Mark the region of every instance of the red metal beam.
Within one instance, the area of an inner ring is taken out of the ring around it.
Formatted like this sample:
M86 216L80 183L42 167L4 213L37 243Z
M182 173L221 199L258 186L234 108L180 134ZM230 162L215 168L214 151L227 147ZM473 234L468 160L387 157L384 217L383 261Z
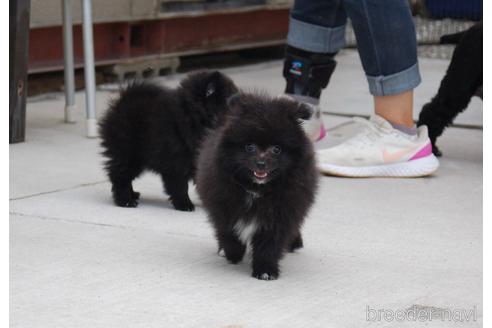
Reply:
M235 48L241 48L241 44L262 43L283 40L286 36L288 25L288 9L260 9L255 11L231 13L211 14L189 17L176 17L138 22L131 22L103 23L94 25L94 46L96 65L115 63L121 60L161 54L204 52L224 49L228 47ZM31 29L29 37L29 72L53 71L62 69L63 61L62 27L47 27ZM74 49L76 66L81 66L83 57L81 26L77 25L74 29Z

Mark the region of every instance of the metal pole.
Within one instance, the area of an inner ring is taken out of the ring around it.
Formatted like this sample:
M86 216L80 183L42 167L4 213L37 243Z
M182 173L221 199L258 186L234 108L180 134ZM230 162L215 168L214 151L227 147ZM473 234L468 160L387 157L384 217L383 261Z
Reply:
M30 10L30 0L18 0L16 1L10 1L9 12L9 143L23 142L25 139L26 105L28 61Z
M64 72L65 104L65 123L75 123L75 119L74 114L76 109L75 100L75 91L74 68L73 38L72 25L71 0L62 0L63 16L63 31L64 53Z
M92 16L91 0L82 0L83 28L84 59L84 72L85 78L86 100L87 122L87 137L92 138L97 136L97 126L95 102L95 75L94 56L93 45Z

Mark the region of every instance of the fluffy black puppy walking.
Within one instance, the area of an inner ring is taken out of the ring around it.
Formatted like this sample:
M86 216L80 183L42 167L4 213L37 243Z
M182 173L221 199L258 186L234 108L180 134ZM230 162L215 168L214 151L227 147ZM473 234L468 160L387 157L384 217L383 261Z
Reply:
M253 260L253 277L264 280L273 280L279 276L279 262L285 250L292 251L303 246L300 229L306 215L315 198L318 172L315 167L314 155L311 143L307 138L300 125L300 119L307 119L312 114L308 108L293 101L279 98L273 99L263 95L249 94L240 94L230 100L230 110L224 126L211 132L206 138L199 156L197 176L197 190L215 230L219 246L219 251L223 250L227 259L232 263L240 263L245 253L247 244L251 244Z
M465 31L455 34L443 36L440 43L458 43L453 53L452 59L445 76L441 82L437 95L428 103L424 105L419 117L418 125L427 125L435 156L442 156L436 145L436 139L443 133L444 129L452 123L456 116L466 108L474 95L482 96L483 74L483 29L482 22Z
M153 171L161 175L165 190L169 195L176 210L191 211L195 209L188 195L188 181L194 177L197 148L206 130L220 125L227 110L226 100L239 90L229 78L218 72L201 72L188 75L175 90L144 82L132 84L122 91L118 99L113 102L100 124L100 134L102 138L103 153L108 159L104 165L112 185L112 193L115 204L124 207L137 207L139 194L132 189L132 181L146 169Z

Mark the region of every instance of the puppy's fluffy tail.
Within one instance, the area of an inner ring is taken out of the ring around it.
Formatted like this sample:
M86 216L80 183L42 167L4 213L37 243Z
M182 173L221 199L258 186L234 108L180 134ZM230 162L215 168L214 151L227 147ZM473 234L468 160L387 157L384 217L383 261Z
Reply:
M160 86L146 82L134 82L120 89L119 96L110 102L109 107L103 118L100 121L99 127L100 131L100 135L104 137L104 132L112 126L120 128L120 129L125 127L125 120L128 124L135 114L140 114L137 116L142 116L143 112L150 107L151 104L154 103L156 98L163 93L163 89Z
M136 139L141 138L145 130L145 120L151 113L149 112L156 100L164 91L162 87L146 82L134 82L121 89L118 97L109 103L109 107L103 118L99 121L99 133L101 137L101 144L104 150L103 155L111 158L122 152L127 152L129 147L136 145Z
M479 22L468 29L463 31L452 34L449 34L441 36L440 41L441 44L458 44L463 39L466 34L470 34L477 35L477 39L476 38L475 42L483 42L482 40L478 40L482 38L481 36L483 27L483 23ZM480 37L478 37L479 33Z
M440 44L458 44L459 42L462 38L466 31L462 31L462 32L455 33L453 34L449 34L441 36L440 40Z
M129 110L133 108L140 105L147 104L151 102L163 92L163 88L157 85L147 82L143 82L135 81L120 89L119 97L110 103L110 110Z

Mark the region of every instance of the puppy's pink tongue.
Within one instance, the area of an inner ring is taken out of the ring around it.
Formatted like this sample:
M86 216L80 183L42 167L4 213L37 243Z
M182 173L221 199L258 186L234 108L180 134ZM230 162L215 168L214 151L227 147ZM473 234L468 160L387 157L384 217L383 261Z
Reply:
M268 174L267 172L263 171L254 171L254 175L258 178L266 178Z

